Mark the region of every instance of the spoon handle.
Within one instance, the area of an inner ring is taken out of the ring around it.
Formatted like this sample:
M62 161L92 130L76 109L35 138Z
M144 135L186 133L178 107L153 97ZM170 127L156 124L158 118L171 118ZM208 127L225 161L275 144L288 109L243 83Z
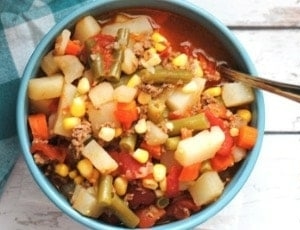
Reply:
M296 85L279 82L258 77L253 77L247 74L239 72L240 71L233 70L223 65L219 65L217 68L221 75L227 79L239 81L248 85L252 87L261 89L287 98L293 100L297 102L300 102L300 86Z

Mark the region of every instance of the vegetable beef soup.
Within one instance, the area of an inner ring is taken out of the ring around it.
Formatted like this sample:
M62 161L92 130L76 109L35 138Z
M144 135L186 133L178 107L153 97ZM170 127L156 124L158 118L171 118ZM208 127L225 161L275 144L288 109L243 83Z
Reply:
M123 225L131 228L138 227L145 228L187 218L218 199L248 152L256 144L257 130L252 124L251 104L255 99L252 89L238 82L229 82L221 78L216 66L222 61L232 65L231 58L221 46L204 28L200 28L188 19L178 15L152 9L124 9L123 13L113 12L97 17L89 15L78 20L72 29L66 28L58 35L51 48L41 60L38 76L30 80L28 87L30 110L28 117L29 130L31 138L31 152L35 162L53 184L68 200L74 209L83 215L114 225Z

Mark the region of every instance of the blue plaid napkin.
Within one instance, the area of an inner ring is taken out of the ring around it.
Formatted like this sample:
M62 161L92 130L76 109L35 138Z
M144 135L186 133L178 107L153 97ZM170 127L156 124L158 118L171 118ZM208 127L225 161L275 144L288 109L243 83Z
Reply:
M48 30L69 13L92 0L1 0L0 3L0 109L0 196L7 179L20 153L20 150L16 133L16 120L15 111L18 88L23 71L34 49L43 36L48 32Z

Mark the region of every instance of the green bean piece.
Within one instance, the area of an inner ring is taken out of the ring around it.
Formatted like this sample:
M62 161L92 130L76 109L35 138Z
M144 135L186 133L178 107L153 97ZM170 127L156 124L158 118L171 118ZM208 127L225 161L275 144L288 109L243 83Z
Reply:
M157 124L157 123L161 122L164 118L164 114L165 114L166 107L165 103L161 100L157 99L158 100L151 100L148 104L147 111L147 115L148 119Z
M110 208L113 212L124 224L125 225L130 228L134 228L138 225L139 221L140 221L138 217L126 204L117 194L114 194L112 200Z
M95 78L98 79L103 77L104 73L104 65L103 60L100 54L101 53L94 53L93 50L96 44L96 42L94 39L90 38L85 41L85 46L87 50L88 57L88 62L91 69Z
M200 113L198 114L193 116L180 119L172 120L170 122L172 125L172 129L168 132L169 136L175 136L180 135L182 127L183 128L191 129L195 131L200 131L206 129L210 127L210 124L207 118L204 113Z
M137 139L137 135L133 134L129 134L128 136L123 136L121 139L119 144L121 149L129 152L133 152L135 149Z
M121 71L121 66L123 61L124 55L124 51L126 46L127 46L129 39L129 30L125 28L120 28L117 33L117 43L119 47L116 48L113 53L114 61L111 66L110 70L108 74L108 80L113 81L117 81L120 79Z
M113 193L113 177L110 175L101 175L99 180L98 193L98 203L103 207L107 207L111 205Z
M194 76L192 72L187 70L181 69L168 69L164 68L161 66L156 66L155 69L154 73L153 73L146 69L141 70L138 74L141 78L144 83L158 84L167 83L175 84L179 82L186 83L188 83Z
M156 202L157 207L160 208L164 208L169 205L169 198L165 197L159 197Z
M173 137L169 137L166 141L164 145L165 145L166 150L173 151L175 151L177 148L178 144L180 140L180 137L179 136L175 136Z

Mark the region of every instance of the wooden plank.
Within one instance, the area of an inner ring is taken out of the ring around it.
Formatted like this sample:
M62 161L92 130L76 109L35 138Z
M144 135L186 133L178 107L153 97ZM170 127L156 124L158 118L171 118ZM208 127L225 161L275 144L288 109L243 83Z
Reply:
M224 23L229 26L240 27L240 26L245 27L268 27L272 26L279 27L300 27L300 5L299 1L293 0L247 0L249 1L241 0L236 0L232 1L224 0L188 0L192 3L207 10L218 18Z
M255 65L260 76L269 79L300 85L300 70L299 72L300 60L298 55L300 52L300 30L258 30L253 31L233 30L234 33L246 49ZM264 93L265 97L266 113L266 131L287 131L300 132L300 104L278 96L275 96L269 93Z

